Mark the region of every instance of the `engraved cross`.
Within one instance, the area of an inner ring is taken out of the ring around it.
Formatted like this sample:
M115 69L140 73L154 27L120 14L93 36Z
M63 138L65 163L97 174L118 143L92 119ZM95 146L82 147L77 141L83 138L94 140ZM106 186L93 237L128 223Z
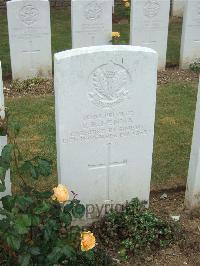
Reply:
M102 169L106 169L106 190L107 200L110 200L110 190L109 192L110 184L110 169L114 167L122 167L127 165L127 160L117 161L112 162L111 159L111 143L107 143L107 157L106 164L102 163L98 164L89 164L88 167L91 170Z

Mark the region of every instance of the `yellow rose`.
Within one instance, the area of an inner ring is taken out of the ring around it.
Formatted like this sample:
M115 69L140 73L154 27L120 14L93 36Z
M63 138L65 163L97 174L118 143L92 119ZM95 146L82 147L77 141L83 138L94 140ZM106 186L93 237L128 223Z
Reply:
M95 236L89 231L84 231L86 232L82 232L81 235L81 250L83 251L87 251L94 248L95 247L96 239L95 241Z
M53 188L54 194L52 197L53 200L57 200L58 202L63 203L67 201L68 199L69 201L69 193L67 187L61 184L60 183L57 187Z
M125 7L128 7L126 8L130 7L130 3L128 2L126 2L125 5Z
M112 32L112 37L117 38L121 37L120 36L120 33L118 32Z
M128 2L130 0L123 0L123 2Z

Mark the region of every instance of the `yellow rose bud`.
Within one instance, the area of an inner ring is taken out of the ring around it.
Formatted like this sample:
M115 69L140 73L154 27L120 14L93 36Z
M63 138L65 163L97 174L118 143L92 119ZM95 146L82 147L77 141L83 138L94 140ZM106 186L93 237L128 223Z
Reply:
M84 231L86 232L82 232L81 235L81 250L83 251L87 251L93 249L95 247L96 239L95 241L95 236L89 231Z
M62 185L63 184L59 184L57 187L53 188L54 194L52 197L53 200L57 200L58 202L63 203L67 201L68 199L69 201L69 193L67 187Z
M118 32L112 32L112 37L117 38L121 37L120 36L120 33Z
M126 8L130 7L130 3L128 2L126 2L125 5L125 7L128 7Z

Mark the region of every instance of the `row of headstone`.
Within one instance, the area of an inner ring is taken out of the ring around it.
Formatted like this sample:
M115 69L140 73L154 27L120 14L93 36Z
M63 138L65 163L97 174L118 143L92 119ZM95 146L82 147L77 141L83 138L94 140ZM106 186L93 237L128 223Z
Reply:
M50 11L48 0L13 0L7 2L8 21L9 31L9 38L13 79L25 79L37 76L47 77L51 77L52 69L51 46ZM153 49L159 53L159 61L158 70L165 69L168 33L170 0L132 0L130 44L134 45L145 46ZM111 40L112 24L112 14L113 0L72 0L72 47L75 48L110 44ZM199 11L200 5L200 0L190 0L186 2L184 18L181 51L181 67L186 68L199 56L200 50L200 15Z
M3 119L5 118L4 104L4 100L3 87L2 75L1 60L0 63L0 118ZM5 180L5 184L6 190L4 192L0 192L0 198L4 196L12 194L11 193L11 186L10 177L10 173L8 170L6 176ZM3 148L7 143L7 136L0 136L0 154ZM2 182L1 180L0 178L0 182Z

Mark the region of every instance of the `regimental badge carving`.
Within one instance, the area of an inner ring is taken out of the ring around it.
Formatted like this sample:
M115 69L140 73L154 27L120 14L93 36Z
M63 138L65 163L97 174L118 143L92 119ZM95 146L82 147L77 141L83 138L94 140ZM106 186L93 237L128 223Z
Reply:
M160 5L158 1L159 0L147 0L144 5L144 15L150 18L155 17L158 13L160 9Z
M26 4L28 5L23 6L19 12L19 16L21 20L22 21L27 25L31 25L35 23L38 20L39 16L39 10L31 4Z
M103 9L101 4L94 2L90 2L90 3L86 5L85 11L85 15L86 19L90 20L91 21L96 20L101 17L101 16L103 13Z
M94 104L100 107L105 108L112 108L126 99L128 94L128 89L130 84L131 78L129 72L122 65L116 64L111 61L107 64L102 65L97 68L90 74L89 79L89 100Z

